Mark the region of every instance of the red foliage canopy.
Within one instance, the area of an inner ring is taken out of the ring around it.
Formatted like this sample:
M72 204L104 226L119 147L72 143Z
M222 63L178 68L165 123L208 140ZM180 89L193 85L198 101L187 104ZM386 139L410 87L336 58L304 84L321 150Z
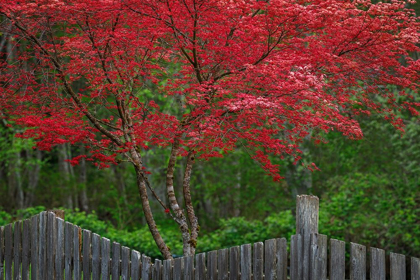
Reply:
M374 4L367 0L271 0L267 1L217 0L1 0L0 13L4 19L1 29L13 38L14 50L0 65L0 102L2 115L27 128L20 136L35 138L39 148L48 150L56 144L84 142L90 147L88 158L106 166L120 155L125 155L134 146L139 150L154 146L167 146L179 141L181 156L192 150L204 158L217 157L241 144L253 151L253 156L277 179L278 167L271 163L268 155L282 156L288 154L298 157L298 144L311 131L339 131L351 138L362 138L362 131L353 116L371 112L382 114L400 129L404 124L392 114L395 109L406 108L416 115L419 104L412 99L419 89L420 62L410 58L409 53L419 51L419 22L413 12L404 8L405 0Z

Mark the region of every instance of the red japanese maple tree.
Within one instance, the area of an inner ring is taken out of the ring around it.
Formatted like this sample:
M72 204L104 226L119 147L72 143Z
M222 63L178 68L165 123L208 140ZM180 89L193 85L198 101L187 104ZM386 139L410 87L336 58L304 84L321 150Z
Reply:
M379 113L400 129L404 123L393 114L394 110L407 109L416 115L419 104L412 101L419 88L420 62L410 58L409 53L419 51L419 22L412 11L405 9L405 1L394 0L375 4L368 0L73 0L2 0L0 4L1 32L11 40L16 48L0 64L0 100L2 117L27 129L19 136L37 139L37 148L48 150L54 145L82 142L89 146L89 153L73 159L75 165L82 156L103 167L125 160L133 163L144 213L151 232L163 256L171 259L171 254L157 228L149 202L147 188L181 228L185 256L194 254L199 229L190 194L190 179L195 157L205 158L218 157L240 145L252 151L252 156L276 179L280 179L277 166L271 162L269 156L282 157L289 154L299 160L299 143L312 130L329 131L336 130L351 138L362 138L362 133L354 115ZM148 147L170 147L170 152L166 175L166 184L169 207L164 204L148 181L142 156ZM178 202L174 189L174 169L178 156L187 157L183 185L183 193L186 211ZM162 110L157 99L173 99L179 110Z

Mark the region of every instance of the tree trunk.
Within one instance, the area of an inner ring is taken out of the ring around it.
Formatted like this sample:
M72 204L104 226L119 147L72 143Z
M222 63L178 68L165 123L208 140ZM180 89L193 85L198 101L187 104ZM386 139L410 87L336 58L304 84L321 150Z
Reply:
M286 181L288 185L291 190L292 196L295 199L297 195L307 194L312 187L312 172L306 167L290 164L287 170L285 175Z
M232 200L233 210L233 215L234 217L238 217L240 216L241 198L240 200L241 188L241 180L242 176L240 168L240 160L238 159L235 163L236 167L237 165L236 179L236 183L234 186L234 195Z
M89 211L89 207L88 202L89 204L87 193L87 174L86 163L85 158L81 158L79 166L79 174L78 178L79 188L79 196L80 206L83 211L87 212ZM80 153L83 155L85 154L85 148L83 144L82 144Z
M64 163L66 164L69 171L70 178L69 182L69 186L70 192L73 196L73 203L74 203L73 207L78 208L80 208L79 201L79 191L75 180L76 178L74 170L74 167L67 161ZM72 159L72 152L71 148L70 143L67 143L63 145L65 146L66 160L68 160Z
M27 157L27 161L31 163L29 167L28 174L28 187L25 199L25 208L33 206L35 191L38 185L39 181L41 166L42 155L42 151L41 151L37 149L35 150L27 150L26 153ZM35 157L34 159L34 155L35 153Z
M191 256L191 237L187 220L183 210L178 202L175 192L174 183L174 174L175 168L176 158L180 149L180 143L179 138L175 138L172 148L167 170L166 186L167 190L167 194L171 209L172 209L175 214L174 220L178 223L182 235L183 243L183 252L184 256Z
M66 208L72 209L74 208L73 195L73 190L70 185L70 174L69 163L64 160L68 159L67 153L67 149L65 145L60 145L57 147L58 155L58 160L59 172L67 191L64 195L66 196L65 199L65 204Z
M170 251L157 228L156 222L155 222L152 211L150 207L149 199L148 197L146 184L142 168L143 167L140 155L138 153L133 147L130 151L132 162L136 172L137 184L140 196L144 214L150 231L154 239L157 246L165 259L173 259Z
M14 154L15 156L9 163L9 181L8 179L9 185L9 195L15 196L14 197L14 199L17 206L17 209L23 209L24 205L24 194L22 184L21 161L21 156L19 151Z
M312 172L307 167L302 165L289 163L288 169L287 169L285 178L288 185L291 190L292 196L294 200L297 195L307 194L312 187L312 183L313 179L312 176ZM306 163L309 163L311 159L309 145L311 134L305 137L303 142L300 148L304 156Z
M125 205L128 205L127 197L126 192L126 186L124 181L123 172L121 169L121 164L117 165L113 165L112 167L112 170L114 174L115 182L118 189L119 194L123 199Z
M193 207L191 194L190 187L190 182L192 169L195 159L195 155L193 151L188 154L187 161L183 181L183 191L185 204L190 225L190 240L188 241L189 245L186 249L190 248L189 249L188 255L192 256L195 255L195 250L197 245L197 241L199 229L198 219L196 215Z

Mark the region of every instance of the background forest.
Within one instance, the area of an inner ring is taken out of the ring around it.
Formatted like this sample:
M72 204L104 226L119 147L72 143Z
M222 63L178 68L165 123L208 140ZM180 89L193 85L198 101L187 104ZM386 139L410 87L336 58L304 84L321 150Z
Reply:
M326 143L314 143L309 137L301 148L303 152L302 161L295 165L292 158L280 161L284 180L275 183L248 154L246 149L239 149L226 157L197 162L191 181L193 199L201 227L197 250L199 252L278 237L291 237L295 228L294 211L296 194L313 194L320 197L320 232L331 237L414 256L420 256L420 119L403 112L406 127L404 135L383 119L363 116L358 117L365 137L357 141L346 139L339 133L325 134ZM143 216L132 166L123 163L101 170L82 159L79 165L73 167L67 160L84 153L84 147L57 146L50 152L35 150L33 142L14 137L19 131L9 127L6 121L0 120L0 225L28 217L46 209L65 208L66 220L153 257L159 257L159 252L150 234ZM157 191L164 191L165 166L169 151L149 149L144 157L145 163L151 173L150 178ZM175 254L182 254L181 237L176 225L163 210L156 217L158 225L165 228L162 235ZM182 177L185 164L180 158L176 171L175 180ZM312 171L304 167L315 162L320 171ZM0 37L0 48L8 49L8 41ZM160 100L160 107L173 105ZM417 15L420 9L416 3Z

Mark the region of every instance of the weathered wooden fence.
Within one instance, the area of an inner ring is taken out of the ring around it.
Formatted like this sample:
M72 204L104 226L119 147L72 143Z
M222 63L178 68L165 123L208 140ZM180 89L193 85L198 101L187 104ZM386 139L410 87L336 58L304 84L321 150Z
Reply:
M127 280L131 279L188 280L220 280L224 279L247 280L289 280L343 280L349 278L353 280L375 279L385 280L388 271L392 280L410 279L408 273L412 280L420 280L420 258L411 258L409 263L404 255L390 253L389 266L386 270L386 255L384 250L371 247L368 261L366 247L355 243L350 243L350 275L345 275L345 242L332 239L328 241L327 236L318 234L318 198L311 196L299 196L297 200L297 234L291 237L289 257L286 238L273 239L210 252L198 254L194 257L184 257L171 260L155 260L153 264L150 258L110 240L58 218L51 212L43 212L27 220L16 222L0 228L0 279L12 280L95 279L118 279ZM370 268L367 272L367 263Z

